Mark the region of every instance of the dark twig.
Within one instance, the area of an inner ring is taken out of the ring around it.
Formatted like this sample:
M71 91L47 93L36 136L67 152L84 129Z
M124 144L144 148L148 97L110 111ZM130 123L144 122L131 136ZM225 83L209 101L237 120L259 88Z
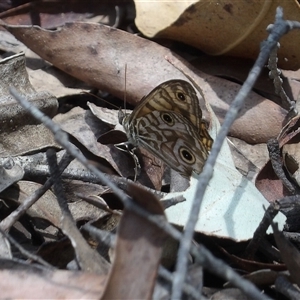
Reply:
M183 287L183 292L190 298L201 300L206 300L207 298L202 295L194 287L187 283L185 283ZM173 274L168 271L168 270L161 266L160 265L158 272L159 276L170 282L174 281L173 280Z
M248 245L245 251L244 256L246 259L251 259L259 247L260 245L260 241L265 237L266 233L267 230L275 216L278 214L279 210L279 205L276 203L271 203L265 213L262 220L254 233L253 238Z
M4 231L0 229L0 234L1 234L12 244L19 250L21 254L30 259L37 262L43 266L54 270L55 268L47 262L40 257L31 253L25 249L12 237Z
M300 228L300 222L299 218L300 210L300 195L295 195L291 196L287 196L277 201L280 207L280 211L285 214L287 218L285 226L285 230L290 232L294 231L295 232L299 232Z
M111 248L113 248L115 244L116 240L116 236L114 233L104 230L97 228L88 223L87 223L80 228L86 231L94 238L98 241Z
M204 246L200 245L196 246L192 244L191 253L195 258L195 262L199 264L211 272L227 280L232 284L237 287L251 299L270 299L266 295L262 294L254 285L247 280L238 275L236 272L220 259L214 257ZM174 285L174 279L173 282Z
M74 249L76 256L77 261L82 270L88 271L92 271L107 274L109 269L109 265L106 260L102 257L94 250L89 247L84 238L81 234L76 225L68 205L66 198L65 199L62 183L60 176L56 158L56 154L54 149L47 149L47 156L49 165L49 169L54 182L54 192L57 197L58 203L60 207L62 215L61 220L61 228L64 233L70 240Z
M261 50L258 57L245 82L232 103L225 117L223 124L217 137L212 147L211 152L203 169L203 172L200 174L196 192L192 204L188 221L180 243L172 290L172 300L176 300L181 298L183 286L187 272L188 253L191 247L195 226L198 220L201 203L208 183L212 177L214 166L222 145L228 133L230 128L237 116L247 96L251 90L267 60L272 50L276 45L280 38L290 30L296 26L300 27L300 23L296 22L295 23L283 20L283 13L282 8L277 8L275 22L270 28L270 33L266 41L261 44Z
M277 59L278 61L277 55L277 51L280 45L277 43L276 47L274 47L270 54L268 65L268 67L270 71L269 73L269 77L273 80L273 82L275 89L275 93L280 96L282 101L282 105L291 112L292 110L292 116L295 116L297 113L295 109L295 101L291 101L289 97L287 95L282 85L283 81L280 76L281 74L281 70L277 68Z
M275 138L273 138L268 141L267 145L269 153L270 160L274 171L277 176L282 182L287 189L293 194L295 194L296 190L292 183L290 182L286 176L282 166L282 162L278 140Z

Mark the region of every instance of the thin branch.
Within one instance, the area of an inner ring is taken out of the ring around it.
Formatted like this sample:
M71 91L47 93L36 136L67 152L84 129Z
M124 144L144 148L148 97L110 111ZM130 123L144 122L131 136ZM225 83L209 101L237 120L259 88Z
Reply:
M128 196L106 177L105 174L98 170L97 167L89 163L87 158L85 158L83 154L79 152L75 146L69 142L67 133L62 130L59 125L54 122L47 116L40 111L35 107L24 97L18 93L14 87L10 87L10 92L15 99L20 103L22 107L29 111L35 118L41 122L50 130L51 130L57 143L64 147L70 155L74 157L84 166L93 173L100 178L101 182L111 188L119 198L123 201L125 206L128 201Z
M47 192L53 184L53 181L50 177L45 183L43 186L38 189L32 194L26 198L24 202L17 207L13 212L0 222L0 229L4 231L4 232L8 232L9 230L18 219L39 199ZM60 173L62 173L67 166L68 166L73 159L70 155L66 153L61 160L60 164L59 165Z
M57 269L51 265L50 264L40 257L31 253L22 247L14 238L4 231L0 229L0 234L1 234L12 244L19 250L21 254L22 254L33 261L35 261L42 265L43 266L48 268L52 270L53 270ZM28 264L29 266L29 263Z
M189 296L189 298L191 298L201 300L207 300L207 298L202 295L194 287L187 283L185 283L183 287L183 290L185 294ZM174 281L173 280L173 274L168 271L168 270L161 266L160 265L158 272L159 276L170 282Z
M270 27L271 32L266 40L261 45L261 50L257 59L246 80L231 105L225 117L223 124L217 137L212 146L211 152L203 169L203 171L200 175L189 216L182 239L180 243L172 290L171 300L176 300L181 299L183 286L187 272L188 254L191 247L195 226L198 220L201 203L207 186L212 176L215 163L218 155L231 126L237 117L239 112L241 109L247 96L251 90L267 60L268 60L270 53L282 36L292 29L292 22L282 20L283 14L282 8L277 8L274 26Z

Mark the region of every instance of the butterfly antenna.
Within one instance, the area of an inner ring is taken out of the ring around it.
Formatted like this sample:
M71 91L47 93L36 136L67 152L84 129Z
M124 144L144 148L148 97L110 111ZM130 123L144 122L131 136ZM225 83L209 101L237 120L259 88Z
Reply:
M126 87L127 79L127 62L125 65L125 77L124 75L125 80L124 95L124 108L126 114L126 97L127 91Z

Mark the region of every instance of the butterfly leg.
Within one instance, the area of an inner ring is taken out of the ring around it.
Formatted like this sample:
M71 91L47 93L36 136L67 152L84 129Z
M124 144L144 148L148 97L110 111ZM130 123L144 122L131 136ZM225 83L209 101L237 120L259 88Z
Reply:
M135 182L137 178L140 174L141 170L141 164L140 166L139 160L137 156L134 152L137 148L132 146L130 143L128 143L124 142L124 143L117 144L114 146L118 149L127 153L131 156L133 160L135 165L134 169L135 173L133 182L134 181Z

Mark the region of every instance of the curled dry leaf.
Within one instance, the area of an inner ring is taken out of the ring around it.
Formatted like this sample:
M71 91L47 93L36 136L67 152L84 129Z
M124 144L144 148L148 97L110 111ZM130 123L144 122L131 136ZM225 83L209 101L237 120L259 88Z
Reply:
M300 9L299 5L297 1L266 1L262 0L253 2L231 0L226 2L193 0L180 2L174 1L165 1L155 0L150 2L135 0L137 14L135 22L140 31L147 36L166 38L180 41L193 46L211 55L223 55L253 58L258 56L260 43L267 37L266 29L269 24L273 24L276 9L279 5L283 8L285 18L294 21L300 21L299 13ZM281 46L278 54L280 67L286 69L298 69L300 66L300 57L298 49L298 45L300 42L300 32L295 30L280 40Z
M283 163L290 176L297 182L298 186L300 186L300 157L299 153L300 147L300 117L296 115L283 129L278 138L280 146L282 146Z
M21 95L24 95L34 105L47 115L51 117L55 114L58 106L56 98L47 92L36 92L29 82L27 73L25 67L25 58L24 54L17 54L1 61L0 66L0 121L1 125L0 132L0 150L1 156L15 155L22 154L44 148L48 146L56 146L51 132L42 124L38 124L34 118L13 99L9 92L9 87L15 87Z
M110 174L122 174L126 177L132 174L130 170L133 169L125 162L128 162L124 153L120 153L113 145L103 145L97 142L98 137L107 130L107 126L93 115L90 111L86 111L78 106L67 113L58 115L54 117L54 121L61 125L63 129L77 139L78 143L79 142L95 156L89 158L89 159L95 160L102 165L106 172ZM116 164L115 159L119 154L119 159L123 161L123 164ZM76 145L80 148L80 145Z
M249 274L243 276L243 278L248 280L250 281L257 286L263 286L270 285L274 284L275 281L279 274L279 273L271 269L267 269L266 267L266 269L255 271Z
M300 181L300 175L299 166L300 162L299 151L300 127L299 116L296 116L287 123L281 131L278 137L279 146L282 152L282 163L285 168L289 174L299 185ZM273 201L277 199L280 199L285 196L291 195L287 188L283 185L282 181L278 178L274 171L270 161L269 160L262 169L258 175L256 179L256 186L260 191L269 201Z
M164 171L164 167L161 161L153 156L153 155L146 150L142 148L134 152L138 154L139 162L141 165L141 169L138 178L139 183L140 183L155 189L160 190L162 185L162 178ZM114 130L111 130L103 134L99 137L98 142L104 145L109 145L122 143L127 141L127 137L124 130L123 126L119 123L117 110L109 110L105 108L98 107L90 102L89 106L93 114L108 126L114 128ZM122 171L126 166L127 172L122 174L129 174L128 170L133 179L133 171L135 167L134 164L130 165L124 163L125 161L124 153L120 154L120 156L113 156L115 162ZM134 162L133 157L128 154L127 156L127 160L129 159L132 164ZM96 136L100 135L95 132ZM119 150L122 147L118 147Z
M0 192L1 192L14 183L18 181L23 178L24 174L24 172L23 168L19 165L14 165L10 168L7 168L3 166L0 164Z
M285 271L287 269L286 268L285 264L277 262L276 263L269 263L252 260L242 258L235 255L228 253L224 248L218 247L227 258L230 261L231 265L235 266L235 268L243 270L246 272L255 272L259 270L271 270L275 272ZM228 284L229 287L232 284Z
M90 23L70 23L56 31L50 31L44 30L37 26L16 26L2 25L17 38L42 57L60 69L91 85L109 92L122 99L124 94L125 86L125 65L127 65L126 95L129 103L136 103L162 82L172 79L187 79L181 72L166 60L166 56L175 61L175 65L192 75L190 65L187 69L188 63L177 57L168 49L148 40L130 34L126 32L98 24ZM233 126L231 135L239 137L250 143L261 143L278 134L285 115L282 109L254 93L250 91L245 108L241 111L239 119ZM221 119L235 95L240 87L238 84L197 71L197 77L196 81L203 91L208 101L216 108L216 112ZM267 122L263 122L266 111L272 126ZM251 126L245 126L251 119Z

